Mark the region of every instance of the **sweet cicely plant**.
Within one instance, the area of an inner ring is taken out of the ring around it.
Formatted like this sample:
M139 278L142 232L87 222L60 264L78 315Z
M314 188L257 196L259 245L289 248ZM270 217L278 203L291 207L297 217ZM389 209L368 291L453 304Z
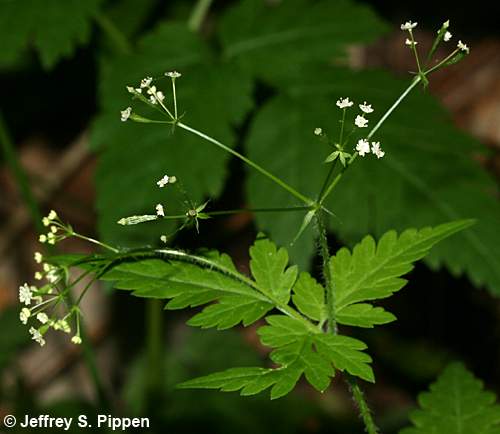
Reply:
M121 112L121 121L163 124L176 133L194 134L207 143L233 155L292 195L299 203L293 208L211 210L208 202L194 203L175 174L175 167L165 169L167 173L150 188L174 189L185 212L169 215L169 203L153 203L149 214L124 216L117 223L126 226L169 219L179 221L177 231L192 227L200 231L200 220L246 211L283 213L294 212L303 214L303 224L289 237L292 243L310 224L314 226L322 262L320 273L310 273L290 264L286 248L277 246L263 234L259 234L250 250L250 276L239 272L229 256L215 251L192 253L169 247L174 234L158 234L162 247L134 249L111 246L78 233L53 211L43 221L50 231L39 238L41 242L53 245L69 237L78 237L100 246L103 251L95 254L45 257L36 252L35 260L43 266L34 278L48 281L43 287L24 285L20 288L21 322L28 324L34 340L43 345L45 335L51 328L71 334L73 343L82 344L80 302L94 280L112 281L115 288L130 291L136 296L167 300L166 309L203 308L188 321L190 326L221 329L258 323L257 332L262 343L271 349L267 366L237 367L184 382L179 387L238 391L243 395L254 395L270 388L271 399L279 398L291 392L303 376L320 393L328 388L334 376L341 373L349 385L368 433L378 432L360 385L361 381L376 382L365 343L348 335L344 326L370 328L397 320L394 315L372 303L390 296L405 287L404 275L440 241L474 224L472 220L453 221L433 227L386 232L378 241L368 235L351 250L344 247L332 255L327 241L326 220L335 216L324 202L338 185L345 171L354 166L358 158L386 158L382 140L377 135L379 129L410 92L420 84L425 88L432 72L458 61L470 51L460 40L447 57L439 61L432 60L438 45L452 40L448 21L441 26L425 63L421 59L413 32L417 24L408 21L400 27L408 34L406 44L415 56L417 70L409 85L382 116L370 127L376 108L366 101L353 101L347 96L340 97L335 104L342 113L338 134L329 134L327 126L318 126L312 133L329 145L330 153L318 157L318 164L330 164L330 169L315 197L309 197L237 151L189 125L189 116L180 114L177 96L177 84L182 74L175 71L163 73L170 82L169 99L160 87L162 77L146 77L135 86L127 87L134 100L150 107L157 117L141 115L139 109L128 107ZM88 282L76 301L71 298L71 289L85 278ZM69 270L74 268L82 270L77 278L71 279ZM414 433L439 431L420 431L415 427Z

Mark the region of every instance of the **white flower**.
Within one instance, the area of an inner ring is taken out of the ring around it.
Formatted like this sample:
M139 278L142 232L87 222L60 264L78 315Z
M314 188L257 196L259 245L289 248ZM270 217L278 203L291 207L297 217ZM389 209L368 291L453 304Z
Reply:
M444 41L447 42L452 38L452 34L448 31L446 31L443 38Z
M42 280L43 277L41 273L40 272L36 272L34 276L35 280Z
M359 105L359 107L363 112L368 114L373 112L374 111L371 105L372 104L367 104L366 101L364 103Z
M161 237L160 235L160 241L164 242L162 243L167 243L167 237L166 235L162 235Z
M58 227L53 225L53 226L50 227L50 231L54 234L56 234L58 230Z
M355 119L355 125L360 128L362 128L367 127L368 123L368 121L364 116L358 115L357 116Z
M47 243L53 245L54 245L56 241L56 237L55 237L54 233L50 232L47 235Z
M319 128L315 128L314 130L314 134L318 136L322 134L322 129L318 127Z
M33 327L32 326L29 330L29 332L32 336L32 339L38 343L41 345L39 346L43 346L45 345L45 341L43 338L42 334L38 330Z
M156 97L153 95L152 94L149 98L149 99L151 103L152 104L156 104L157 102Z
M162 205L161 204L157 204L156 207L156 214L159 216L163 217L165 216L164 211L164 209Z
M43 225L47 227L48 226L52 223L51 222L49 218L48 217L44 217L42 220Z
M152 81L152 77L147 77L143 79L142 78L140 85L141 88L149 87Z
M177 78L181 77L181 74L179 72L175 71L170 71L172 72L167 72L166 71L165 76L167 76L171 78Z
M173 176L164 175L158 182L157 180L157 185L161 188L165 187L166 185L170 183L171 184L175 183L177 179L175 178L177 177Z
M51 210L48 215L47 218L51 221L57 219L58 216L57 215L56 211L52 210Z
M368 141L364 139L359 139L355 149L359 154L362 157L364 157L364 155L370 153L370 145Z
M460 40L459 41L457 45L457 48L462 51L463 51L468 54L469 53L469 49L467 45Z
M407 38L405 42L406 45L409 46L415 46L419 43L417 41L413 41Z
M127 107L126 109L121 111L121 121L124 122L128 120L131 114L132 109L131 107Z
M58 282L60 275L59 277L58 269L54 267L55 268L50 269L45 278L50 283L54 283Z
M41 234L39 237L39 242L43 243L47 242L47 236L45 234Z
M36 317L39 322L43 324L47 323L49 319L47 315L43 312L41 312L37 314L37 317Z
M76 335L72 337L71 342L76 345L80 345L82 342L82 340L80 336Z
M127 91L130 93L135 94L135 89L131 86L126 86Z
M43 260L43 255L39 252L35 252L34 255L34 259L36 263L40 264Z
M403 24L400 26L401 30L410 30L414 29L417 25L419 23L412 23L411 21L407 21L407 22Z
M31 311L28 308L24 307L21 310L20 315L20 319L21 323L26 325L28 320L31 315Z
M55 331L56 330L61 330L66 333L70 333L71 331L71 329L69 325L66 320L62 319L61 320L55 321L52 325Z
M148 94L153 95L156 93L156 86L151 86L147 91Z
M353 102L348 99L350 98L347 97L345 98L339 98L336 103L337 106L342 109L350 107L353 105Z
M377 156L377 158L382 158L385 154L384 150L383 152L380 146L380 142L372 142L371 151L373 154Z
M30 305L33 297L32 288L34 287L29 287L26 282L25 284L19 287L19 299L20 303L24 303L26 305Z
M164 94L162 93L164 92L158 91L156 95L156 97L159 102L163 102L163 101L165 98Z

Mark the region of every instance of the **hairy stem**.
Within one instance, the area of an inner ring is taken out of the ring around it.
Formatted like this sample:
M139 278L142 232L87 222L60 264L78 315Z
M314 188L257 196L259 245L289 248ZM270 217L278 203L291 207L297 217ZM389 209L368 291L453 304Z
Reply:
M365 429L368 434L379 434L380 432L377 427L372 417L372 415L364 396L364 395L359 385L354 377L348 374L347 373L346 378L348 383L354 400L355 400L357 406L364 424L365 425Z
M204 20L212 2L212 0L198 0L189 18L188 23L188 27L190 31L196 32L199 30Z
M15 179L22 198L31 216L32 221L38 233L46 232L42 224L42 215L37 202L31 190L27 176L19 161L17 154L1 112L0 113L0 142L6 162L12 173Z
M321 258L322 258L322 270L325 282L326 290L326 299L328 319L327 320L327 329L329 333L337 334L337 324L335 314L335 296L334 285L329 266L330 258L330 254L328 244L326 226L325 228L323 213L319 210L316 214L316 219Z
M180 122L176 124L180 128L181 128L204 139L236 157L262 174L287 191L295 197L307 205L315 204L313 200L302 194L285 182L243 155L213 138L203 133Z

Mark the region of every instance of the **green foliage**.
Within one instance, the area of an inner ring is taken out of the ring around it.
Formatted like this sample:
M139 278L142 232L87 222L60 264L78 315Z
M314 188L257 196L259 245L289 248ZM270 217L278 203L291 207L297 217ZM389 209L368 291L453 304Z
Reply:
M26 0L22 1L0 0L0 38L2 42L2 50L0 50L0 64L11 64L18 60L25 48L32 44L38 52L42 64L45 69L53 67L61 58L70 56L78 45L87 43L90 35L92 17L98 12L101 0Z
M408 229L399 235L394 231L386 232L377 243L371 236L367 236L353 248L352 254L347 248L341 248L331 259L329 265L333 279L335 299L335 310L337 321L341 324L363 327L372 327L377 324L382 324L396 320L394 316L381 308L377 308L362 302L385 298L400 290L405 285L407 281L401 277L413 269L413 263L427 255L432 247L437 243L447 237L470 226L475 222L469 220L464 220L440 225L434 228L428 227L420 230Z
M253 395L271 387L271 399L287 395L303 375L311 385L319 391L325 391L337 369L373 383L374 375L370 366L371 358L362 351L366 349L365 343L352 338L323 332L323 327L326 319L325 292L323 287L307 273L298 274L296 266L288 266L288 253L260 235L250 250L252 279L238 272L228 256L212 252L200 256L167 249L125 255L102 279L114 281L115 288L130 290L140 297L169 299L166 309L180 309L208 304L187 323L194 327L226 329L241 323L246 326L256 322L274 308L283 314L266 316L267 325L259 327L257 332L263 345L272 348L270 359L277 366L272 368L252 367L234 368L182 383L181 387L215 388L225 391L241 390L241 395ZM403 287L405 282L400 276L410 271L414 262L422 258L434 244L456 232L469 226L472 221L460 221L420 230L407 230L398 237L394 230L385 234L377 245L371 237L365 238L351 253L343 248L329 261L334 280L335 310L340 323L368 327L393 320L393 316L379 308L360 302L386 297Z
M330 228L342 239L352 244L368 232L378 237L391 228L401 230L407 227L419 227L462 218L477 218L477 225L440 245L425 261L434 269L444 264L455 276L465 272L475 285L485 285L494 293L500 292L500 234L497 229L500 215L500 205L494 199L497 186L480 165L472 158L474 154L484 152L477 142L458 132L432 97L427 94L414 93L396 110L374 139L380 140L386 152L384 159L360 158L346 173L326 203L339 218L329 220ZM306 195L315 198L330 166L321 163L332 150L313 135L314 127L320 127L336 140L341 111L333 105L338 96L348 95L358 103L366 101L373 104L375 112L369 115L370 125L390 106L396 95L408 84L380 71L354 72L339 68L313 68L304 70L294 78L290 77L279 84L284 93L271 99L254 118L246 144L248 155ZM247 185L250 204L256 207L298 205L294 199L278 189L270 189L268 181L250 171ZM304 217L298 213L286 213L277 218L261 214L256 217L259 227L269 233L279 244L290 241L290 228L299 228ZM290 249L291 258L306 267L314 251L314 232L309 227ZM347 134L352 121L348 119Z
M170 233L176 225L170 223L122 227L115 224L121 217L138 214L151 214L156 203L165 203L169 214L178 214L186 212L185 198L177 196L171 189L158 189L155 182L166 173L177 176L194 204L198 204L205 196L215 197L221 192L226 175L227 155L220 150L181 130L173 132L169 126L120 122L119 112L132 103L124 86L137 84L147 75L160 79L156 84L167 96L166 104L171 105L172 101L168 99L170 88L170 80L163 76L164 72L179 69L184 75L178 80L177 93L180 114L184 113L189 122L231 146L235 141L232 125L241 121L253 104L251 99L252 83L247 76L237 68L229 64L214 63L207 45L196 35L188 31L185 24L174 24L163 24L140 40L134 54L118 57L104 67L100 93L102 113L95 122L91 139L92 145L101 151L96 181L100 232L107 241L131 245L142 245L158 239L158 233ZM165 121L156 111L147 111L144 104L137 104L137 113Z
M474 377L461 363L454 363L449 365L435 383L430 386L430 392L421 393L418 400L421 408L412 412L410 418L415 427L402 429L401 434L463 434L467 433L484 434L494 434L500 432L500 406L495 403L496 397L492 392L484 391L482 382Z
M302 66L317 62L325 63L329 58L344 57L347 44L369 42L388 28L373 12L369 7L350 1L342 0L333 2L326 0L317 1L301 0L289 0L272 4L259 0L243 0L230 9L221 19L219 33L225 57L239 64L252 75L270 82L277 83L290 74L298 73Z
M299 277L293 288L293 294L292 299L294 304L302 314L311 319L322 323L327 319L327 311L325 301L325 291L322 285L320 285L308 272L301 272Z

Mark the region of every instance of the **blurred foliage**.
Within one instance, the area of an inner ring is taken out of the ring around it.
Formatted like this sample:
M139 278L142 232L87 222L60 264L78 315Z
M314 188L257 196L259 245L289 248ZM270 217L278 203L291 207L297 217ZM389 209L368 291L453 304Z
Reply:
M430 392L425 392L419 395L418 400L422 409L416 410L409 415L415 427L403 429L399 434L439 434L443 433L452 434L472 433L483 434L494 434L500 431L500 405L496 404L496 397L494 393L488 391L484 391L482 382L474 377L461 363L453 363L448 366L435 383L430 386Z
M26 0L22 1L8 0L0 0L0 38L2 42L2 50L0 50L0 65L5 66L11 65L18 61L28 47L35 47L43 67L47 69L51 68L63 58L71 56L78 45L88 43L92 27L94 15L98 12L101 0L42 0Z

